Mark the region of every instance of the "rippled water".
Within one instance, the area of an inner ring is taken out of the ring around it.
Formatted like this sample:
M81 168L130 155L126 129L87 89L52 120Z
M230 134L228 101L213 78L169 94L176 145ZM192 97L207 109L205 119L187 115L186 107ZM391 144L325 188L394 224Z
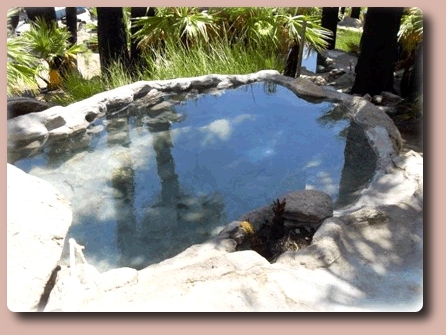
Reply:
M125 266L140 268L173 256L193 244L199 243L218 233L223 226L248 211L269 204L279 196L294 190L312 188L326 191L335 202L338 197L340 178L344 162L345 130L349 121L335 117L334 106L326 102L314 104L301 99L284 87L265 83L258 83L214 94L199 95L185 100L183 96L165 96L162 103L150 108L136 106L131 114L97 120L88 128L87 148L83 150L70 150L70 144L49 149L37 156L18 161L14 164L31 174L48 180L72 202L74 221L68 235L85 247L85 255L88 261L103 269Z

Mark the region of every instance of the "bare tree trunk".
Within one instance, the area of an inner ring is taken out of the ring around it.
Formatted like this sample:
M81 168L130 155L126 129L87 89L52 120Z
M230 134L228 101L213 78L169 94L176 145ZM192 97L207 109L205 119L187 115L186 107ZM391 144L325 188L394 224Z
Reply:
M356 69L356 78L351 93L363 95L367 93L373 96L379 94L383 91L387 91L394 92L393 85L393 74L395 67L397 52L397 36L403 11L403 7L370 7L367 12L365 22L363 33L361 40L361 50Z
M299 55L299 44L297 43L293 43L293 44L290 48L287 57L285 67L283 75L286 76L294 78L296 76L298 59Z
M66 7L66 25L70 34L69 42L71 46L77 43L77 11L76 7Z
M360 15L360 11L361 7L353 7L352 6L351 11L350 17L353 18L359 19Z
M416 51L414 64L411 69L407 70L406 78L403 77L400 88L402 96L408 100L413 102L419 97L423 94L423 45L424 44L420 43ZM406 70L404 73L406 74Z
M128 66L129 62L129 55L127 47L127 42L126 27L124 22L123 9L122 7L97 7L98 25L98 45L102 74L106 74L111 65L116 62L121 62L124 66Z
M141 66L144 66L144 60L140 48L138 48L138 40L134 37L139 28L134 26L132 22L131 29L131 41L130 62L132 71L135 75L137 71ZM139 17L148 16L155 16L155 7L131 7L131 18L132 20Z
M332 33L333 34L330 40L329 39L329 44L327 48L329 50L335 49L336 39L337 25L338 21L339 7L323 7L322 11L322 15L321 22L322 27L329 29Z
M54 7L24 7L25 10L29 20L32 22L36 21L37 17L40 17L44 19L48 24L50 24L57 21L55 9Z

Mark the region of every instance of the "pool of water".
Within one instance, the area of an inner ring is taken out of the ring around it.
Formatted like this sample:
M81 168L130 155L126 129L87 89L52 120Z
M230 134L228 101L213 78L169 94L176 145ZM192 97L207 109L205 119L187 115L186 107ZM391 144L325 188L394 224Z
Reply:
M73 210L73 223L68 235L84 246L86 259L102 270L125 266L140 268L173 256L193 244L200 243L217 234L224 225L240 217L243 213L268 204L284 193L309 188L325 191L336 201L338 197L341 172L344 164L345 130L349 124L348 120L330 117L335 106L327 102L313 104L299 98L286 88L268 83L257 83L214 94L205 94L186 99L182 96L165 96L163 101L152 107L134 107L132 113L93 121L87 132L88 143L85 150L72 150L66 145L57 150L49 148L39 155L17 161L15 165L29 173L49 181L71 201Z
M309 71L316 73L317 69L317 52L313 51L309 51L308 49L304 49L303 57L302 62L302 66L304 67Z

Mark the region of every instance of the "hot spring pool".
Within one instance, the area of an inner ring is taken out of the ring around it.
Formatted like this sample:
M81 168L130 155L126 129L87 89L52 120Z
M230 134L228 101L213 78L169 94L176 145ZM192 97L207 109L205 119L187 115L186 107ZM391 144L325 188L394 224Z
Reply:
M326 191L335 202L338 198L341 173L344 163L345 132L350 120L331 116L335 107L327 102L313 104L301 99L283 86L265 83L257 83L213 94L200 95L186 99L182 96L164 96L164 101L150 108L140 108L132 114L95 120L87 130L89 141L87 150L72 151L65 146L61 150L48 149L36 156L16 161L14 165L33 175L49 181L72 202L73 222L68 235L84 246L86 260L102 270L126 266L138 269L176 255L193 244L200 243L217 234L223 226L251 210L268 204L285 193L296 190L310 188Z

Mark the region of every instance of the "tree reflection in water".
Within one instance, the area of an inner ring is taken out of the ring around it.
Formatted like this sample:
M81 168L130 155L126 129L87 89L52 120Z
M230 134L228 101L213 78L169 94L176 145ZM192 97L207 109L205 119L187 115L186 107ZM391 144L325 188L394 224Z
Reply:
M172 152L173 143L171 135L171 121L164 118L166 114L171 115L173 120L179 120L178 116L170 107L160 122L147 122L147 127L152 137L152 145L155 155L158 176L161 182L160 201L147 207L144 212L144 217L138 225L135 209L137 195L135 191L135 173L131 153L120 155L120 167L114 170L111 177L114 194L113 198L115 211L117 244L120 251L119 266L128 266L136 268L141 268L157 261L173 256L178 253L183 241L185 249L191 242L187 238L177 243L173 242L181 237L178 228L180 222L183 230L194 226L193 222L198 222L212 218L219 218L224 209L224 203L222 197L208 196L195 197L181 193L178 175L175 170L175 164ZM126 146L130 143L129 126L129 116L109 120L107 126L108 146L121 145ZM150 114L160 116L162 113L141 113L138 118L147 118Z

